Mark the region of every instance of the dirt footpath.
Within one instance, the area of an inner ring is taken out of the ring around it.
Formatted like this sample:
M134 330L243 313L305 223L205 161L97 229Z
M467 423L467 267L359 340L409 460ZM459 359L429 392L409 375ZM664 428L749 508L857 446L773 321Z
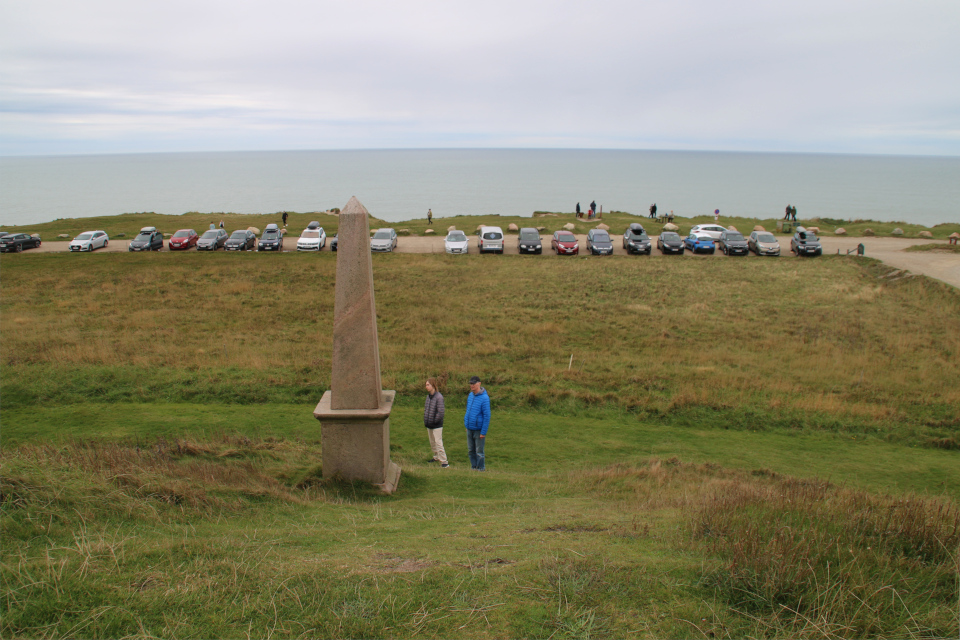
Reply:
M858 244L863 242L867 256L878 259L896 268L908 270L912 273L926 275L960 288L960 254L929 252L905 252L906 247L918 244L945 243L941 240L890 238L849 238L827 237L821 239L824 254L844 254L849 250L855 251ZM397 253L444 253L444 236L427 236L423 237L399 237ZM69 252L69 241L45 242L39 247L28 252ZM556 256L550 249L550 235L543 235L543 254L539 256L528 256L532 259L563 259L569 256ZM126 252L129 240L110 240L109 246L96 252ZM514 255L519 254L516 236L508 234L505 239L505 254ZM655 249L658 236L651 236L654 248L651 256L636 256L637 259L677 259L679 256L663 256ZM778 237L782 248L782 259L798 259L789 252L790 237ZM620 236L614 234L614 255L625 255ZM286 237L283 252L296 251L296 237ZM704 259L740 259L728 258L718 251L714 255L699 254L694 257ZM581 255L585 255L586 235L578 235L581 249ZM471 237L470 252L477 253L476 238ZM176 253L165 248L162 253ZM686 252L684 257L691 257L690 253ZM323 250L329 252L329 244ZM752 255L747 259L759 259Z

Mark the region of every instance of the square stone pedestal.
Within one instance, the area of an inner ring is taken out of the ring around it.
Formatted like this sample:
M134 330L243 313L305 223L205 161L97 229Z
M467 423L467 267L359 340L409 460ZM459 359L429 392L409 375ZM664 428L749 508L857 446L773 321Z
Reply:
M378 486L386 493L391 493L396 489L400 475L401 468L390 460L389 418L396 391L382 391L380 408L368 410L335 410L331 408L332 391L325 392L313 414L321 422L322 454L322 475L327 478L338 476L347 481L359 480L369 482Z

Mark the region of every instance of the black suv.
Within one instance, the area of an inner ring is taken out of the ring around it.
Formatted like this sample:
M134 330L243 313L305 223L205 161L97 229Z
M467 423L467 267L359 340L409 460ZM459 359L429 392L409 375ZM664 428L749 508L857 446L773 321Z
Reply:
M144 227L140 232L128 245L128 251L148 251L161 250L163 247L163 237L161 232L157 231L155 227Z
M723 254L728 255L742 255L746 256L749 252L749 245L745 238L737 231L728 230L721 233L719 240L719 245Z
M21 252L27 248L35 248L41 246L41 239L25 233L15 233L13 234L7 234L0 238L0 252Z
M623 236L623 248L629 253L633 253L650 255L652 250L652 244L642 225L637 223L631 223Z
M818 239L812 232L806 231L803 227L799 227L797 231L791 239L791 251L795 253L798 257L803 255L812 256L820 256L822 253L822 247Z
M539 232L536 228L520 228L518 236L518 252L522 254L527 253L542 254L542 241Z

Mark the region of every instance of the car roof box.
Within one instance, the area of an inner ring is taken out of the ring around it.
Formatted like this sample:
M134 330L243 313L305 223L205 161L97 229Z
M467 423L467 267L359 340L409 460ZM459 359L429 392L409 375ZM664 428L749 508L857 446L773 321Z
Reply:
M154 232L156 231L156 227L152 226L146 226L148 227L143 227L140 232L145 232L149 233Z
M279 230L278 225L273 223L271 223L266 226L265 230L268 231L275 231Z
M319 229L320 225L321 224L317 221L312 221L308 224L307 228L312 230L315 229Z

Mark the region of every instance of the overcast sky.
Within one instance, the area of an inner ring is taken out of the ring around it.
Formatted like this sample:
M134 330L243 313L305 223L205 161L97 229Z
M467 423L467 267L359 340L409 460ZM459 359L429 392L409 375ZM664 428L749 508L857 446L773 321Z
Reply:
M573 2L562 0L407 1L205 0L0 0L0 155L214 150L486 147L704 149L960 155L960 1L853 0L751 1L680 0Z

